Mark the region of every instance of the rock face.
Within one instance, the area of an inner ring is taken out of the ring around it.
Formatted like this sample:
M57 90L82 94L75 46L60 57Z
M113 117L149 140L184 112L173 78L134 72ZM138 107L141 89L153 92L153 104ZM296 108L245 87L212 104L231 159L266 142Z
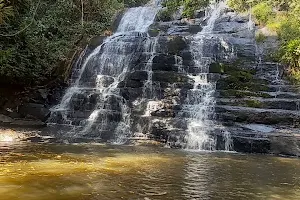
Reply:
M46 126L47 125L43 122L39 120L29 119L16 119L0 114L0 125L1 127L18 128L41 128Z
M27 104L25 104L19 107L19 114L20 114L24 117L30 118L31 117L36 119L40 119L42 121L46 121L48 118L50 114L50 110L46 108L43 104L29 103Z
M24 92L24 97L22 100L20 97L20 102L9 102L2 106L0 110L1 116L5 116L7 120L10 119L9 122L1 120L0 125L1 126L9 127L14 128L14 127L37 128L46 127L46 122L50 115L50 108L59 102L65 90L66 86L60 83L50 87L50 86L46 89L36 89L35 91L31 91L29 95L28 92Z
M257 44L253 38L247 43L241 42L237 38L237 49L244 48L244 52L237 53L237 59L233 62L219 62L214 64L211 68L214 73L221 74L221 78L217 83L217 100L216 111L217 115L216 119L224 124L231 135L235 151L243 152L267 153L300 156L299 145L299 135L298 131L300 118L299 107L299 91L298 86L292 85L284 79L284 67L278 63L275 63L269 60L269 54L276 50L276 39L269 37L263 42ZM222 27L222 25L215 27Z
M49 122L59 124L60 133L55 130L56 136L71 138L98 139L104 141L108 141L119 136L120 132L125 132L126 139L151 139L166 143L173 147L183 147L187 133L189 113L185 111L187 98L195 88L196 77L201 77L200 68L196 66L192 46L193 36L201 31L208 22L203 13L198 13L196 20L179 20L164 22L154 22L149 28L147 32L132 32L128 34L119 35L120 39L115 43L109 46L110 50L106 52L105 48L99 51L99 56L108 52L112 59L125 56L131 59L125 62L127 69L118 62L103 63L99 61L86 64L82 70L83 64L104 39L100 37L94 41L87 48L74 66L71 82L75 83L81 77L77 86L82 89L72 93L73 86L69 90L71 96L65 95L58 109L52 113ZM295 131L300 125L300 106L298 88L290 85L282 79L283 75L283 68L278 64L267 61L267 53L263 51L267 45L274 41L267 41L262 45L255 43L255 31L251 25L248 16L240 16L225 7L215 21L211 35L204 37L201 43L203 49L201 62L208 58L209 70L207 77L207 83L216 83L215 100L216 105L211 108L215 111L208 115L205 120L214 122L214 127L205 133L216 140L216 149L224 150L229 136L231 149L242 152L269 153L293 155L300 155L298 137ZM34 104L28 104L21 108L21 113L42 119L48 115L48 109ZM124 73L111 71L121 68ZM99 69L103 70L100 77ZM117 47L122 43L122 49Z

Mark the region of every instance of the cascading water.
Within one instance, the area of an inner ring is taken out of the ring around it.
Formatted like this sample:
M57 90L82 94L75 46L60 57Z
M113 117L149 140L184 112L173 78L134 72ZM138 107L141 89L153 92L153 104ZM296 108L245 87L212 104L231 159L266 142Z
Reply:
M120 93L120 86L124 81L128 72L130 72L132 63L138 58L137 54L147 47L143 42L148 39L147 29L152 24L159 9L159 1L151 2L145 7L130 8L124 15L115 34L104 40L103 44L94 49L86 58L79 59L71 78L72 82L71 86L62 99L61 103L53 108L49 122L67 125L74 130L68 133L76 137L97 137L106 140L113 138L113 142L124 142L124 140L130 133L130 110L127 101ZM149 82L151 78L151 71L149 74ZM150 43L150 49L153 48Z
M222 9L226 7L224 2L220 2L214 5L206 26L196 35L192 39L190 49L193 56L195 71L193 74L189 74L189 77L194 80L194 88L189 91L184 105L183 106L183 112L188 116L187 123L188 131L185 139L186 141L186 149L199 150L216 150L216 140L208 134L214 130L215 122L213 121L214 115L214 111L215 101L214 97L216 85L214 81L209 80L209 66L214 60L214 58L210 51L205 44L206 42L213 41L214 36L213 30L216 20L220 17Z
M152 30L157 30L157 23L153 24L160 7L158 1L151 1L147 6L128 9L122 18L115 34L103 41L101 45L92 50L88 46L77 61L71 79L71 86L67 91L60 104L53 108L49 122L62 125L65 129L61 131L67 138L97 139L119 143L123 143L129 139L152 138L167 142L171 141L171 145L196 150L217 150L216 138L212 136L215 130L214 114L216 81L213 74L209 73L209 66L220 58L224 58L233 52L226 39L213 32L215 23L221 16L222 11L225 6L224 2L215 3L210 7L206 17L207 24L198 34L191 36L169 36L168 31L164 32L160 30L156 36L152 37L147 33L151 24L150 34ZM223 130L225 149L230 150L230 133ZM183 56L184 51L192 56L193 67L189 56ZM194 87L190 87L191 80L194 80Z

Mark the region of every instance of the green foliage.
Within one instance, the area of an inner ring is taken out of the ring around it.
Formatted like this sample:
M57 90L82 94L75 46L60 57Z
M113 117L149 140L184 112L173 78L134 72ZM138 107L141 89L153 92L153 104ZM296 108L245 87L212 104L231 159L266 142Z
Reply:
M263 106L263 105L260 101L252 99L253 100L246 100L246 104L248 107L257 108L262 108Z
M124 3L126 7L131 7L140 6L148 2L148 0L124 0L123 3ZM120 2L122 2L121 0Z
M162 11L161 9L157 15L157 19L161 21L168 21L172 20L173 11L168 9L162 9Z
M284 11L288 10L290 1L299 1L297 0L228 0L228 5L235 10L239 12L243 12L247 11L251 8L257 5L262 3L266 3L267 5L272 7L276 9L277 10Z
M63 69L68 61L80 42L84 38L90 38L95 35L99 35L109 27L114 15L121 9L128 5L139 5L147 1L145 0L81 0L58 0L54 1L44 0L0 0L0 84L13 84L21 86L29 86L43 84L60 76ZM7 14L3 17L3 6L13 8L13 14ZM83 25L82 20L81 4L83 1ZM6 21L1 24L1 19Z
M298 68L300 65L300 38L289 41L286 45L285 44L282 48L282 59L292 67L294 68Z
M209 0L186 0L184 1L183 2L183 8L184 6L183 12L183 16L186 17L190 18L194 17L195 13L196 10L202 8L207 7L209 3Z
M271 19L274 15L274 14L272 6L265 2L263 2L254 6L252 10L254 16L258 22L262 24L266 24L270 18Z
M265 41L267 37L261 32L260 32L256 34L255 37L257 43L261 43Z
M295 84L299 84L300 82L300 70L296 70L295 68L292 68L290 72L290 75L292 75L288 77L290 81L291 82Z
M241 12L245 12L243 11L249 10L250 6L251 5L247 2L249 1L243 0L229 0L228 3L229 6L235 10Z
M182 17L193 18L195 15L196 10L207 7L209 3L209 0L166 0L165 2L164 0L163 6L166 7L158 16L160 16L158 18L163 21L171 20L172 19L172 15L181 8L183 8L182 15L184 16Z

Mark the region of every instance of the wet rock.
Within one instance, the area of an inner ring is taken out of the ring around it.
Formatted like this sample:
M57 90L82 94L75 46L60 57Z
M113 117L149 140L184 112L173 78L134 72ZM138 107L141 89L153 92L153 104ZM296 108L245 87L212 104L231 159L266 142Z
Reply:
M47 89L38 89L38 92L41 98L45 101L47 99L49 92L49 90Z
M67 85L65 84L61 84L57 86L50 90L47 96L47 102L45 104L48 106L46 107L51 107L58 104L59 103L61 99L64 94L67 87Z
M234 150L238 152L253 153L270 153L271 146L271 142L267 139L259 138L253 138L237 137L233 137L233 142Z
M187 82L191 81L191 79L186 75L176 73L172 72L160 71L157 71L153 72L153 78L152 76L153 81L165 82L170 83Z
M24 117L38 119L42 121L46 121L50 114L50 110L44 107L46 106L42 104L28 103L29 104L25 104L19 107L19 114L20 114Z
M118 84L118 88L122 88L126 87L131 88L138 88L143 87L144 83L143 85L143 82L134 80L125 80L127 81L123 81Z
M299 127L300 120L300 116L298 112L285 110L265 109L252 108L248 107L226 106L216 106L216 111L218 114L218 119L221 121L230 121L232 120L236 122L252 123L272 125L273 124L287 125L293 127Z
M232 21L235 21L239 23L248 23L249 21L249 16L240 16L238 15L234 17L233 16Z
M11 110L9 111L7 111L4 113L5 115L14 119L18 118L22 118L22 117L17 111Z
M13 122L13 119L10 117L6 116L2 114L0 114L0 121L1 125L3 122L5 124Z
M158 28L153 27L149 29L148 32L149 36L152 37L157 37L159 35L160 31Z
M43 122L38 120L16 120L9 124L9 127L13 127L28 128L41 128L46 126L46 123Z
M127 79L138 81L144 81L148 79L148 72L146 71L135 71L130 73L129 73L126 78Z
M178 71L178 66L174 65L176 64L159 63L153 63L152 66L152 70L155 71Z
M201 31L202 29L202 27L198 25L186 25L184 26L174 26L168 29L167 33L170 35L177 35L182 36L191 34L195 34Z
M160 55L156 55L153 59L152 62L158 64L174 64L176 63L175 58L174 56L165 54L158 54Z
M151 113L152 116L161 117L175 117L175 115L174 110L170 109L160 109L162 110L158 110Z
M183 61L183 65L186 66L193 66L194 62L193 61L193 56L191 52L186 50L181 51L178 55L181 57L182 57Z
M271 152L278 155L279 155L300 156L300 137L298 136L291 135L289 136L285 135L277 136L276 135L270 137L271 143Z
M111 27L112 31L115 32L117 31L119 25L126 10L122 10L124 11L119 12L114 19L112 24Z
M98 76L97 84L102 87L107 87L113 83L114 82L114 78L110 76Z
M92 50L96 48L103 43L103 41L108 37L106 36L97 36L93 37L89 42L89 45L88 46L90 50Z
M120 92L121 96L127 100L130 100L128 101L132 102L143 94L142 88L131 88L125 87L127 88L120 88Z
M159 121L154 121L152 124L151 129L151 133L155 138L156 140L160 140L164 142L166 142L168 139L169 134L170 136L170 132L166 127L166 123L163 122L158 120Z
M168 44L167 42L168 53L171 54L179 55L181 51L182 51L187 48L188 48L187 42L183 37L179 36L174 36L169 39Z
M116 111L121 112L120 102L122 102L122 101L121 97L113 95L111 95L107 96L104 100L104 105L103 109L106 109L112 111Z
M70 101L70 105L69 103L70 108L76 111L81 110L93 110L96 105L98 100L99 94L91 92L86 92L82 93L78 93L73 95Z
M252 97L252 98L230 99L226 99L220 98L217 103L220 105L237 106L251 107L256 108L273 109L277 109L290 110L294 111L297 110L298 100L296 100L290 99L292 100L284 99L278 99L276 98L272 99L268 99L256 98Z
M195 18L201 18L205 17L206 13L205 10L198 10L197 12L196 10Z

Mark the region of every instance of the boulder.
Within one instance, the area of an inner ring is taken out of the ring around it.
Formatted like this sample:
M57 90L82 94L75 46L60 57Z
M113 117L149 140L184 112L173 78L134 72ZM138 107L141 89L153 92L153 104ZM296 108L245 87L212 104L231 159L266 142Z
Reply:
M201 18L205 17L206 13L205 10L197 10L195 16L195 18Z
M298 136L299 137L292 135L289 136L285 135L275 136L277 135L270 137L271 143L271 152L278 155L281 154L281 155L300 156L300 137Z
M47 108L42 104L31 103L27 103L19 107L19 114L22 114L20 115L26 118L29 118L38 119L42 121L46 121L50 114L50 110Z
M0 114L0 124L8 124L14 121L12 118L2 114Z
M97 36L93 37L90 41L88 47L90 47L88 48L92 50L96 48L103 43L103 41L108 37L106 36Z

